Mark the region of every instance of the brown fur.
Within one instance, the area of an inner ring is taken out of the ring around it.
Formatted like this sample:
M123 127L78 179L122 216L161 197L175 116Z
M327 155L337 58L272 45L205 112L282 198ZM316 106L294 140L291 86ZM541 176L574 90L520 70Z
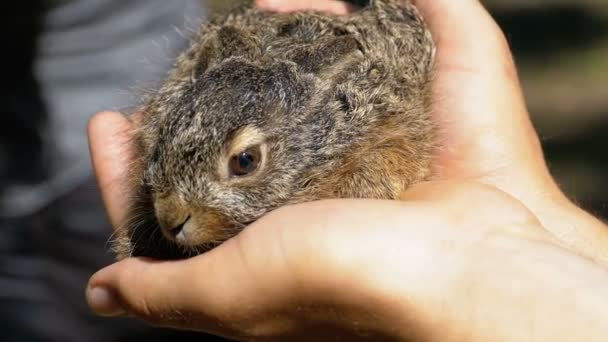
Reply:
M408 187L429 177L435 130L428 108L429 86L435 50L431 37L416 9L407 0L373 0L367 7L348 16L336 17L314 12L272 14L249 8L215 20L203 26L192 47L181 56L163 86L146 99L136 137L138 152L133 180L137 191L129 224L119 229L116 247L120 258L136 255L164 258L179 258L203 252L235 235L244 227L268 212L286 204L328 198L361 198L396 199ZM228 170L228 160L252 143L260 145L261 160L257 169L245 177L233 177Z

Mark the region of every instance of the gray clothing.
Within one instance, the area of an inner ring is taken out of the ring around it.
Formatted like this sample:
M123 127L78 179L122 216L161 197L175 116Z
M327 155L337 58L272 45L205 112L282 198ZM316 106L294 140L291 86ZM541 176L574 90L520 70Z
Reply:
M169 67L174 56L186 46L187 40L178 33L178 29L194 30L204 14L197 0L30 0L5 2L0 25L2 44L7 50L1 56L5 70L0 88L0 98L4 111L0 118L0 322L1 340L8 342L80 342L131 341L143 338L148 342L174 339L204 341L216 340L197 335L150 328L133 320L102 319L93 315L84 303L84 291L88 279L93 273L113 260L107 244L111 231L92 173L85 127L94 112L111 109L128 111L137 101L137 88L154 86Z
M138 88L154 86L168 67L176 53L182 49L186 40L177 30L194 29L203 14L198 0L51 0L45 4L36 54L33 63L33 76L38 86L40 98L46 110L46 119L37 132L41 141L40 163L45 167L45 176L34 180L18 180L5 184L0 194L0 217L22 217L35 212L76 187L92 174L86 134L86 124L93 113L104 110L128 110L135 103ZM11 168L10 161L0 157L0 162Z

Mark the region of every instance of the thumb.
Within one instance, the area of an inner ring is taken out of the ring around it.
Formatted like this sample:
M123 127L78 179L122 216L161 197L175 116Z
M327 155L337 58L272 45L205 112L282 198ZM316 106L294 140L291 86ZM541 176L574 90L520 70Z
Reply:
M236 339L245 339L256 334L252 331L263 324L265 317L272 319L271 314L290 300L294 292L292 277L283 260L279 249L274 248L275 244L254 250L242 250L238 237L200 256L185 260L173 261L159 261L141 258L130 258L112 265L96 273L90 280L86 292L88 305L96 313L103 316L116 316L133 315L154 325L180 329L196 330ZM258 274L264 269L264 275Z

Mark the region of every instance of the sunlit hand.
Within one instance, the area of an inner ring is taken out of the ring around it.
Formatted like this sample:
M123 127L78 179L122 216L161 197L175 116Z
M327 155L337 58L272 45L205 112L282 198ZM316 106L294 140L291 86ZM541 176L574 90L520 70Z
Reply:
M138 259L122 261L92 276L88 293L89 304L100 314L114 315L128 312L156 324L215 333L244 340L254 338L283 341L332 339L413 340L519 341L523 339L542 341L600 340L606 306L591 304L606 302L607 270L598 263L606 263L606 227L568 201L549 175L518 84L516 70L503 35L483 7L475 0L420 0L416 3L427 19L438 45L433 114L442 125L444 150L437 158L437 181L420 185L404 194L404 202L340 200L318 202L283 208L262 218L238 236L205 255L179 262L160 262ZM129 160L128 130L132 123L118 113L102 113L91 120L90 133L93 159L109 215L116 226L123 220L127 187L122 183ZM295 10L310 7L342 14L353 9L339 1L265 1L256 3L271 10ZM563 296L565 290L574 289L573 295Z

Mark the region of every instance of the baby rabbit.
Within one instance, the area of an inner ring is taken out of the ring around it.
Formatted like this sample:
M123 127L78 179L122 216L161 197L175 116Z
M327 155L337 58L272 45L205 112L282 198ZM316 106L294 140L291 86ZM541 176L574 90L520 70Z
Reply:
M137 190L129 222L118 230L115 247L119 260L132 255L166 259L187 257L204 252L228 239L269 211L288 204L330 198L397 199L408 186L429 178L435 131L429 112L429 86L435 51L432 38L415 7L408 0L372 0L363 8L347 16L339 17L313 12L273 13L247 8L209 22L202 27L193 46L181 56L162 87L145 100L135 138L137 155L132 172L133 185Z

